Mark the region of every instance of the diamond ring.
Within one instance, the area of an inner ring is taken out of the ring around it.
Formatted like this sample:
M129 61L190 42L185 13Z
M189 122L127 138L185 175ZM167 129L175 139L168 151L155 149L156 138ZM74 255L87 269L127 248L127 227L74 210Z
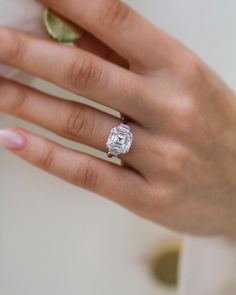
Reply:
M108 150L108 157L112 158L113 156L118 157L122 154L125 154L129 152L133 139L133 134L130 130L129 126L123 123L122 122L119 126L112 128L109 137L107 141L106 146Z

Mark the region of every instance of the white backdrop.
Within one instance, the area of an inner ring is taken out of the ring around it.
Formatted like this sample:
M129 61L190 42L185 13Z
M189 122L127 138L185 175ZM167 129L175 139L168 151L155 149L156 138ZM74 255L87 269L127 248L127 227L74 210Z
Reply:
M89 193L60 181L35 169L1 149L0 154L0 295L52 295L79 294L88 295L97 294L102 295L111 294L115 295L126 294L138 295L149 294L171 295L176 293L154 284L148 273L147 259L151 251L164 240L175 238L174 234L148 222L142 220L123 209L93 194ZM235 0L222 1L218 0L128 0L130 4L151 20L184 42L194 50L217 71L236 90L236 61L235 57L236 47L236 39L235 34L236 20L235 16L236 6ZM15 125L22 126L46 135L52 135L40 129L12 118L0 122L0 128ZM42 85L52 92L64 96L64 92L37 82L37 86ZM0 16L7 1L0 0L1 7ZM73 145L67 141L62 142L66 144ZM11 5L9 0L6 5Z

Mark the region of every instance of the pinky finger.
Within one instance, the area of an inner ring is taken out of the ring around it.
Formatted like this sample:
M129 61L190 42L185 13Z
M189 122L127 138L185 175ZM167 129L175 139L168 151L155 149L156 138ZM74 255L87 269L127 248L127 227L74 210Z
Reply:
M9 129L7 130L0 130L0 144L4 146L12 152L28 162L68 182L104 196L128 208L132 209L132 202L135 198L136 192L132 188L142 187L144 181L140 175L131 170L125 168L102 160L67 148L42 137L21 129ZM131 182L133 186L129 186Z

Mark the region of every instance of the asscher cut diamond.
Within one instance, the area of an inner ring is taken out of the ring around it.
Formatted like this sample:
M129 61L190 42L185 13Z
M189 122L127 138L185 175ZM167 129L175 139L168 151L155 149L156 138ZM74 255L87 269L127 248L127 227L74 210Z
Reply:
M116 157L120 155L121 154L125 154L129 152L133 139L133 135L130 130L129 126L126 125L122 123L117 127L113 128L111 131L106 145L110 154L116 156Z

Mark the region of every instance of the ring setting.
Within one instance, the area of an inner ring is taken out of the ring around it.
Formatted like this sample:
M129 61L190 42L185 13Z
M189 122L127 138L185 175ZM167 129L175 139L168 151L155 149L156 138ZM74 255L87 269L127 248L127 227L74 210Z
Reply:
M108 157L112 158L114 155L114 157L118 157L123 154L127 154L129 151L131 147L134 136L130 129L130 128L127 124L121 123L119 126L112 128L106 144L106 146L108 150Z

